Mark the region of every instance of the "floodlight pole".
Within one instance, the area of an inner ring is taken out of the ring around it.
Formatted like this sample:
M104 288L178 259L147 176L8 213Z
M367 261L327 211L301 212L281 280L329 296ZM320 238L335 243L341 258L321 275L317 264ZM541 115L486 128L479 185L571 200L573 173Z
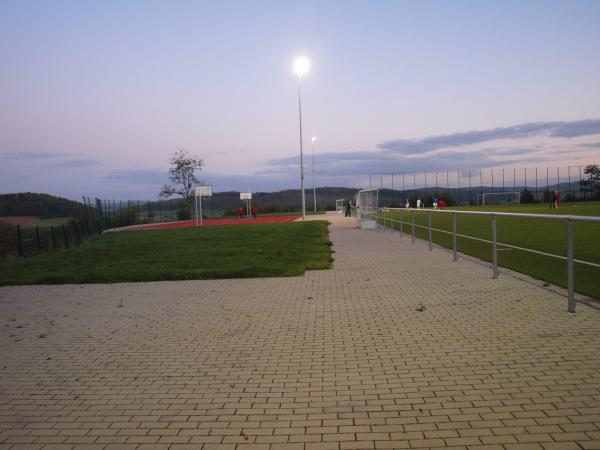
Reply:
M316 139L313 137L311 141L312 153L312 167L313 195L313 200L314 210L315 214L317 212L316 199L315 175L315 171L314 152L314 143Z
M305 210L305 202L304 179L303 154L302 124L302 119L301 96L301 75L302 74L298 73L298 91L299 121L299 128L300 146L301 186L302 210L302 220L305 220L306 211Z

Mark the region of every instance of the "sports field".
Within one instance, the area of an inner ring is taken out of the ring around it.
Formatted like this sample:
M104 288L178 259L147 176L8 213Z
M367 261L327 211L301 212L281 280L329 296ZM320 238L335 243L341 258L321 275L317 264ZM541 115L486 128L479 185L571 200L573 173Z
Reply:
M64 249L27 258L9 258L0 265L0 285L88 283L105 283L145 281L293 276L302 275L305 270L325 269L331 267L331 251L326 221L306 222L267 224L249 224L243 227L223 226L153 230L145 232L131 231L108 233L98 236L76 248Z
M566 261L509 247L505 244L566 257L566 226L564 221L527 218L500 217L497 220L498 262L500 266L506 267L564 287L567 283ZM574 222L575 291L600 299L600 223ZM463 236L458 236L458 251L492 262L492 244L464 237L492 240L491 219L485 216L457 215L457 233ZM545 214L600 216L600 202L586 202L584 203L562 203L559 209L549 209L547 204L503 206L495 205L476 207L459 207L446 209ZM443 232L452 232L452 218L450 214L433 212L432 227L442 231L433 230L432 242L452 249L452 235ZM415 213L415 234L418 238L427 239L428 214L422 210ZM403 210L403 229L405 233L411 233L411 210ZM392 218L397 221L400 215L398 211L393 211ZM393 229L400 229L400 222L393 222ZM434 273L423 276L435 277ZM386 224L389 228L389 215Z

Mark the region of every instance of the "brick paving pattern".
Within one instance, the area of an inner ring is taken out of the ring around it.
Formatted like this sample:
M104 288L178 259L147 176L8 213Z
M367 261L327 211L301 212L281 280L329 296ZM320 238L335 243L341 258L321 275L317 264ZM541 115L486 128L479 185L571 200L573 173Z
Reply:
M11 287L0 288L0 449L337 449L386 448L519 449L600 449L600 310L580 303L576 314L566 313L566 299L532 283L504 275L493 281L488 267L463 259L453 264L447 250L427 251L425 243L382 232L356 230L352 220L329 215L336 259L333 270L307 272L304 277L288 278L53 286Z

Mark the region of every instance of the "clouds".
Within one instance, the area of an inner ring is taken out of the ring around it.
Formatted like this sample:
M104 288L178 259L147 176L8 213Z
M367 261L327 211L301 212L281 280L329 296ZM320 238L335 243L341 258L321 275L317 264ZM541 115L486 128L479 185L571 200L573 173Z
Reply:
M592 119L568 122L539 122L522 124L509 127L501 127L487 130L464 132L446 135L432 136L416 140L400 139L385 141L377 146L380 150L405 154L419 154L449 147L458 147L486 142L495 140L524 138L544 134L554 137L570 138L600 133L600 119Z
M382 142L372 151L364 150L321 153L314 156L322 185L356 186L364 183L364 177L370 173L402 173L495 168L554 164L556 159L588 160L600 146L598 142L582 143L580 138L600 133L600 120L593 119L569 122L536 122L492 129L426 137L415 140L400 139ZM287 175L292 181L299 166L299 156L272 159L258 175L282 176Z
M507 127L426 137L414 140L402 139L381 142L372 149L351 149L339 152L317 152L315 156L316 186L342 186L353 187L368 186L370 173L395 173L460 171L514 167L536 167L595 163L600 159L600 119L592 119L570 122L534 122ZM134 198L149 199L156 198L161 186L168 181L168 162L162 167L142 166L110 165L92 157L69 152L9 151L0 153L0 191L32 190L57 193L64 196L76 198L80 192L118 199ZM298 188L300 183L299 155L275 158L264 162L260 170L236 173L212 171L210 165L198 174L199 178L212 185L215 191L269 191ZM311 155L305 155L305 187L312 187Z
M51 159L56 158L63 155L59 153L37 152L12 152L6 152L2 154L2 159L13 161L32 161L30 160L38 161L42 161Z
M26 164L45 165L49 167L66 168L80 168L101 165L101 162L96 159L66 153L46 152L34 152L30 151L18 152L11 151L0 154L0 159L18 164Z
M168 181L168 174L166 169L163 170L159 169L135 169L131 170L123 169L113 169L105 175L106 180L112 182L116 182L130 184L146 184L160 187L166 182Z

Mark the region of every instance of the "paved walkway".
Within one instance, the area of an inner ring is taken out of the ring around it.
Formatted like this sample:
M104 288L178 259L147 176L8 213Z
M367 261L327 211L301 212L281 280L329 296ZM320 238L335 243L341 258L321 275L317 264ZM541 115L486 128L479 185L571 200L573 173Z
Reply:
M0 449L114 449L297 449L412 448L560 449L600 448L600 311L580 304L576 314L567 313L564 298L530 283L504 276L492 281L489 268L464 259L452 264L450 254L440 249L428 252L425 244L387 233L355 230L352 220L329 215L336 258L333 270L311 272L296 278L139 283L109 285L10 287L0 289Z

